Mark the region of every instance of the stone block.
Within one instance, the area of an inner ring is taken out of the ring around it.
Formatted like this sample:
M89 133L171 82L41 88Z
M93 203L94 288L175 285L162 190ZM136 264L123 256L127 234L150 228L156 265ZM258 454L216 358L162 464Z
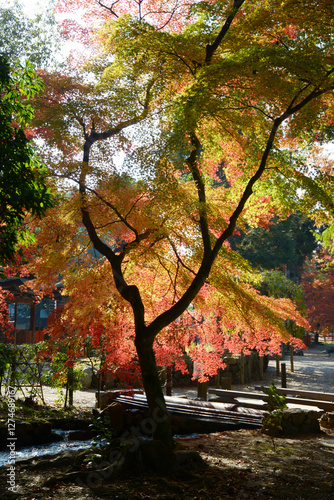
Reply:
M328 429L334 429L334 412L327 412L322 415L320 419L320 425L325 428Z

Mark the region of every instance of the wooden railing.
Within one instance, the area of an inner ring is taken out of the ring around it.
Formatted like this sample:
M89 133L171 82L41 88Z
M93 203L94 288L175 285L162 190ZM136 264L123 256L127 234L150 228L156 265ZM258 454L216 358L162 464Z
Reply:
M334 411L334 394L328 393L319 393L307 391L288 389L282 389L280 388L276 391L287 396L285 402L288 404L293 404L299 406L313 406L325 411ZM232 403L247 407L265 409L268 401L268 396L264 393L246 392L211 388L208 392L216 396L216 400L227 403ZM262 387L256 385L255 390L262 390Z
M332 333L322 334L320 334L319 337L319 341L322 342L330 342L334 343L334 332L330 332Z

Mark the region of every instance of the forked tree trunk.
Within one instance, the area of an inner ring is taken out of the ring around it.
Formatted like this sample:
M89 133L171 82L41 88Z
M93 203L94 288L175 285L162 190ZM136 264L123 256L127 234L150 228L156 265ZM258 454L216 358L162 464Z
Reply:
M162 442L166 448L166 451L171 452L174 446L170 420L167 410L159 377L154 353L153 346L144 341L140 341L137 334L135 342L141 370L143 384L149 408L150 417L150 421L146 422L145 426L148 430L151 428L153 432L153 439Z

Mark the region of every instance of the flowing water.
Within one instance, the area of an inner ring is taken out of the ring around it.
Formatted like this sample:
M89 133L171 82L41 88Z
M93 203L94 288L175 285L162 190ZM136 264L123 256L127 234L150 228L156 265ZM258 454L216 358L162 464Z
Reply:
M68 439L70 431L66 431L55 429L52 431L62 437L62 440L56 442L20 448L15 451L15 460L24 459L30 459L36 457L40 458L45 455L54 455L67 450L78 450L88 448L92 444L92 440L78 440L70 441ZM0 467L9 464L9 451L0 451Z
M86 449L90 447L92 443L92 440L77 440L71 441L68 439L70 431L66 431L57 429L53 429L54 433L62 437L61 441L26 447L18 449L15 453L15 460L26 459L32 459L36 457L40 458L46 455L54 455L67 450L77 450ZM9 462L9 451L0 451L0 467L7 465ZM182 437L183 438L193 438L199 435L196 433L185 435L174 435L174 438Z

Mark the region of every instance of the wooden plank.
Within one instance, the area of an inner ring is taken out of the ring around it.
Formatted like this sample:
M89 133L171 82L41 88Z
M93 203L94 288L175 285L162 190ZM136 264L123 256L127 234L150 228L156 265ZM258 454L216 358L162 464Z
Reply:
M299 390L284 388L277 388L277 392L284 394L291 395L303 396L310 399L334 402L334 393L328 393L312 391ZM262 387L264 386L255 386L256 391L257 390L263 390ZM269 387L264 387L265 389L269 389Z
M255 410L266 411L267 407L267 403L263 402L265 401L256 400L249 402L251 401L245 401L240 398L241 399L234 399L230 401L228 401L224 399L223 400L218 397L212 401L227 403L225 402L233 403L235 406L243 408L250 408Z
M326 411L334 411L334 403L333 403L326 401L317 400L311 399L296 398L290 397L286 397L285 402L287 403L304 406L312 406L317 407Z
M209 389L209 394L214 394L222 401L234 402L237 404L244 405L244 402L240 401L240 399L255 399L259 401L268 402L268 396L263 393L259 393L236 391L231 391L219 389ZM288 403L303 406L313 406L328 411L334 411L334 402L331 402L323 400L308 399L293 397L286 397L286 403ZM251 403L247 405L250 407Z
M262 414L256 415L233 411L223 410L215 408L210 408L188 405L183 406L175 403L167 403L167 411L172 414L176 414L190 418L197 419L203 419L215 421L223 421L227 420L248 423L253 423L257 425L262 421ZM126 396L119 396L113 399L128 407L144 408L148 408L146 400L139 400Z
M264 400L264 398L268 397L263 393L257 393L249 392L237 391L222 389L217 389L211 388L208 390L209 394L215 394L222 398L226 397L232 400L235 400L236 398L257 399Z

